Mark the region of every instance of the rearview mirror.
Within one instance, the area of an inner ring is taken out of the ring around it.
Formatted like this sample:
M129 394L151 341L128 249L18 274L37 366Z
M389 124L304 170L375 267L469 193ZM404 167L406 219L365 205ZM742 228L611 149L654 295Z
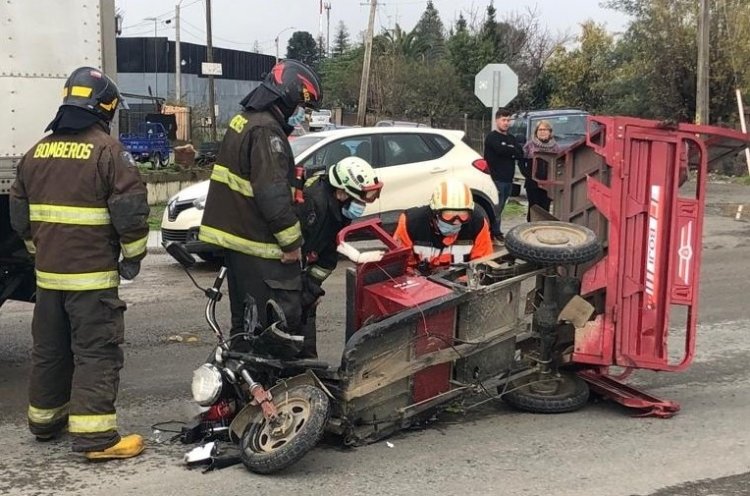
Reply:
M189 268L195 265L196 261L192 254L189 253L185 248L183 244L173 241L164 242L163 245L167 252L179 263L185 268Z

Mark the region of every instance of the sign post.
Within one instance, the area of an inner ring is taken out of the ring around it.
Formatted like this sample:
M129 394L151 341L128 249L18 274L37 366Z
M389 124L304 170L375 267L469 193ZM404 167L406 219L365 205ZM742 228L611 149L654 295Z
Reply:
M475 77L474 95L486 106L492 109L491 120L493 124L493 131L496 127L495 122L495 114L498 108L506 105L515 98L518 92L518 78L514 71L506 64L487 64Z

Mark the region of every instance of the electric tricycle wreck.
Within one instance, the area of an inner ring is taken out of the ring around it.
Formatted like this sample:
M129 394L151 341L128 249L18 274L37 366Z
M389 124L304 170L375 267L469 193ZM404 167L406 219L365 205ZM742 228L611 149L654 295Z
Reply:
M347 307L344 351L338 364L294 358L302 339L287 332L283 315L274 302L247 302L245 325L243 352L222 334L214 314L227 268L222 268L212 288L207 288L206 318L219 343L206 363L194 372L193 397L206 409L194 426L182 430L184 442L223 437L237 444L238 457L251 472L272 473L290 466L316 445L326 431L339 435L347 445L363 445L427 420L460 398L465 405L499 398L518 409L540 413L571 412L586 405L591 391L652 416L670 417L680 409L676 402L659 399L620 381L633 369L678 371L687 367L694 355L702 229L708 161L736 152L750 143L750 136L731 130L695 125L669 125L640 119L591 116L588 137L558 155L536 157L531 172L553 199L554 212L533 211L532 221L507 231L505 246L489 256L424 276L409 268L410 249L399 246L376 220L354 224L340 233L339 243L367 232L386 247L382 259L346 268ZM685 325L677 359L668 353L675 321ZM273 323L264 330L258 326L256 303L266 304ZM187 268L195 261L177 244L166 249ZM217 452L204 450L208 459Z

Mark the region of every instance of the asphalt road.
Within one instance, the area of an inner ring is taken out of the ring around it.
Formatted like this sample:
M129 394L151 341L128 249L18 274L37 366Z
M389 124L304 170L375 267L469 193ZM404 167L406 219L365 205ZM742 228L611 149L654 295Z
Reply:
M704 245L698 350L694 364L686 373L638 373L632 381L656 395L680 402L681 414L669 420L631 417L630 412L610 403L598 402L572 414L546 416L518 413L502 404L488 405L470 413L446 415L425 430L404 432L381 443L355 449L342 449L335 438L328 439L293 468L280 475L261 477L236 466L206 474L185 468L180 461L187 447L168 442L169 433L156 433L149 427L158 421L185 420L195 411L188 392L192 371L210 351L211 337L202 320L203 298L167 255L149 255L139 279L122 287L122 297L130 304L126 316L126 365L122 375L118 414L122 432L141 432L148 440L147 452L136 459L93 464L70 452L67 439L45 445L36 442L24 426L32 306L13 302L1 309L0 335L0 494L9 495L243 495L251 494L338 495L403 494L655 496L750 495L750 373L747 368L750 345L750 221L734 222L732 206L750 201L750 188L711 184ZM319 311L322 356L334 362L343 345L343 270L338 270L326 285L328 295ZM197 273L203 284L211 281L216 267L202 266Z

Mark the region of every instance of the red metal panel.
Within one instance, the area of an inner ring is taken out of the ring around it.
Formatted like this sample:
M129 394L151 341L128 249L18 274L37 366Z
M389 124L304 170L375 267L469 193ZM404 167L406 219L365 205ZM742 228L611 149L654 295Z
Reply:
M603 156L611 170L609 187L589 179L589 198L609 222L606 258L587 271L582 280L582 294L605 288L606 294L603 314L577 333L573 360L579 363L620 366L658 370L676 370L686 367L693 358L694 349L705 188L708 153L705 142L696 138L696 131L720 135L724 142L748 138L737 133L705 127L682 125L675 129L666 129L657 122L626 118L591 118L604 127L603 143L587 143ZM672 306L685 306L688 314L685 346L682 360L676 364L670 363L667 346ZM680 184L688 159L688 143L697 150L697 194L688 198L681 196Z
M415 307L435 299L453 293L450 289L419 276L406 275L364 287L361 313L363 322L374 316L381 317L391 315L403 310ZM454 307L425 317L415 326L411 353L414 358L452 346L456 325L456 308ZM414 404L450 390L450 381L452 374L452 363L446 363L427 368L414 374L412 382L413 402Z
M452 346L456 324L456 306L425 318L418 327L414 350L415 357L431 353ZM450 390L450 380L452 376L452 362L433 366L416 373L413 377L413 402L418 403Z

